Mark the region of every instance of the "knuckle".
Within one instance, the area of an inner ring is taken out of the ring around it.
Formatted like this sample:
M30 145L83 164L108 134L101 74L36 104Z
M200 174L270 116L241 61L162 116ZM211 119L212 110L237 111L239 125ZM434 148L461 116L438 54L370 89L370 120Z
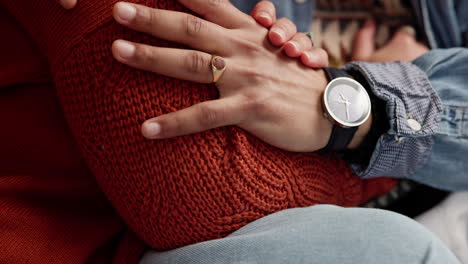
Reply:
M225 0L209 0L208 3L208 5L214 8L217 8L225 4L227 4L227 1Z
M296 25L289 19L285 18L280 18L282 19L278 20L277 25L278 27L287 32L291 32L296 33L297 31Z
M136 17L136 23L141 25L141 26L145 28L146 31L150 31L157 25L158 21L158 16L155 10L148 8L138 8L138 11Z
M312 42L310 38L306 35L303 33L296 33L295 37L301 45L303 45L304 48L312 48Z
M238 48L239 49L243 52L250 54L262 54L264 50L263 50L262 46L257 43L254 42L246 39L239 38L235 38L231 40L236 43Z
M149 66L155 64L158 59L158 54L155 49L152 48L148 46L142 45L137 45L135 51L135 60L140 64Z
M185 62L185 66L186 68L189 72L198 74L200 73L204 73L207 68L209 64L208 60L201 53L196 51L191 51L186 57Z
M328 53L323 49L319 48L318 50L317 48L317 51L319 58L323 60L324 61L328 62Z
M275 8L274 4L271 1L263 0L257 5L262 5L262 7L272 10L276 9Z
M214 109L205 103L204 105L200 105L198 109L199 114L198 117L200 125L204 128L213 128L217 126L221 119L221 114Z
M162 128L159 134L159 136L164 137L170 137L177 136L181 134L183 134L183 127L180 126L180 121L178 115L175 113L167 115L163 118L160 118L158 121Z
M148 16L148 20L147 22L149 27L152 28L156 25L157 25L158 16L157 15L155 10L148 10L149 15Z
M256 8L257 11L261 11L266 12L270 14L274 13L275 11L275 7L273 3L269 1L263 0L259 2L258 2L255 8Z
M244 112L245 112L250 115L258 116L262 116L269 112L270 112L271 106L268 100L264 99L267 97L263 96L259 96L261 95L254 93L252 94L248 94L244 95L244 103L242 107Z
M246 83L252 86L265 86L265 84L269 81L265 79L265 77L260 70L256 69L255 65L251 66L249 66L245 67L245 66L236 70L239 74L239 76L242 76L245 82Z
M186 15L185 22L185 26L186 32L188 36L195 36L200 33L204 24L203 20L199 18L192 15Z
M255 65L253 65L249 67L245 67L239 70L240 73L247 79L249 83L254 84L264 84L265 82L268 78L268 73L263 72L260 68Z

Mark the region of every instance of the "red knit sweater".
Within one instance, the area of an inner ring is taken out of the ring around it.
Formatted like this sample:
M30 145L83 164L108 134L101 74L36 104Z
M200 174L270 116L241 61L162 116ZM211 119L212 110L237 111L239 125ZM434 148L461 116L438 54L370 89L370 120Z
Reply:
M51 0L0 0L22 25L48 59L60 101L68 123L86 161L106 196L131 228L151 246L160 249L169 249L224 236L261 217L286 208L307 206L319 203L354 206L392 187L395 181L389 180L364 181L353 175L343 161L327 158L314 154L300 154L281 151L262 142L237 127L226 127L194 135L167 140L148 141L141 136L139 127L145 119L186 107L199 102L216 98L217 92L215 87L177 80L129 68L112 59L110 48L113 40L120 38L162 46L174 45L125 29L111 20L111 9L116 0L82 0L74 11L64 11ZM167 9L183 9L173 0L147 1L141 0L132 2Z
M21 28L0 4L0 31L2 38L0 42L0 205L0 264L23 264L116 263L136 263L143 249L143 244L126 231L125 225L111 207L98 187L92 175L83 161L67 126L58 102L55 89L50 78L47 63Z

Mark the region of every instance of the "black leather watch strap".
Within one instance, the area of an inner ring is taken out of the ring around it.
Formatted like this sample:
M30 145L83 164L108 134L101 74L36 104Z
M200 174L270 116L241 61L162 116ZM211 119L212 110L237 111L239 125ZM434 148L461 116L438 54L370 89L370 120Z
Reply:
M332 130L330 138L327 144L319 153L329 153L329 152L345 150L353 138L355 134L359 127L346 128L334 123ZM341 69L335 68L325 68L324 70L326 74L329 81L341 77L350 77L350 75L345 71Z
M327 76L329 82L330 82L334 79L341 77L350 77L350 75L344 70L337 68L324 68L324 70Z
M328 144L322 150L323 153L334 151L340 151L346 149L346 148L351 141L359 127L345 128L335 124L332 129L331 135Z

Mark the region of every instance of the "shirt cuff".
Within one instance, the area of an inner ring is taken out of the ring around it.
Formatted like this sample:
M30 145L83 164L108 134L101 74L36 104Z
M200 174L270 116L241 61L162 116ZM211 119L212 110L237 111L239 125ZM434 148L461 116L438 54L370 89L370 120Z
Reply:
M435 132L441 117L442 107L440 99L432 87L427 75L418 67L410 63L400 62L378 63L354 62L347 65L345 70L358 71L365 77L372 93L386 103L386 112L390 129L379 138L367 167L354 163L349 163L352 170L359 176L363 178L388 177L406 178L427 161L433 144L432 136Z

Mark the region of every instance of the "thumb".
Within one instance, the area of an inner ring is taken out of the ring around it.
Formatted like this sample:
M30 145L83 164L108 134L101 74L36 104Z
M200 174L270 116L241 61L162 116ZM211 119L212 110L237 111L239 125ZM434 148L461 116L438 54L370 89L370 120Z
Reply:
M364 61L368 59L375 51L375 43L376 25L374 20L368 19L365 23L363 27L358 33L354 41L353 54L352 59L356 61Z

